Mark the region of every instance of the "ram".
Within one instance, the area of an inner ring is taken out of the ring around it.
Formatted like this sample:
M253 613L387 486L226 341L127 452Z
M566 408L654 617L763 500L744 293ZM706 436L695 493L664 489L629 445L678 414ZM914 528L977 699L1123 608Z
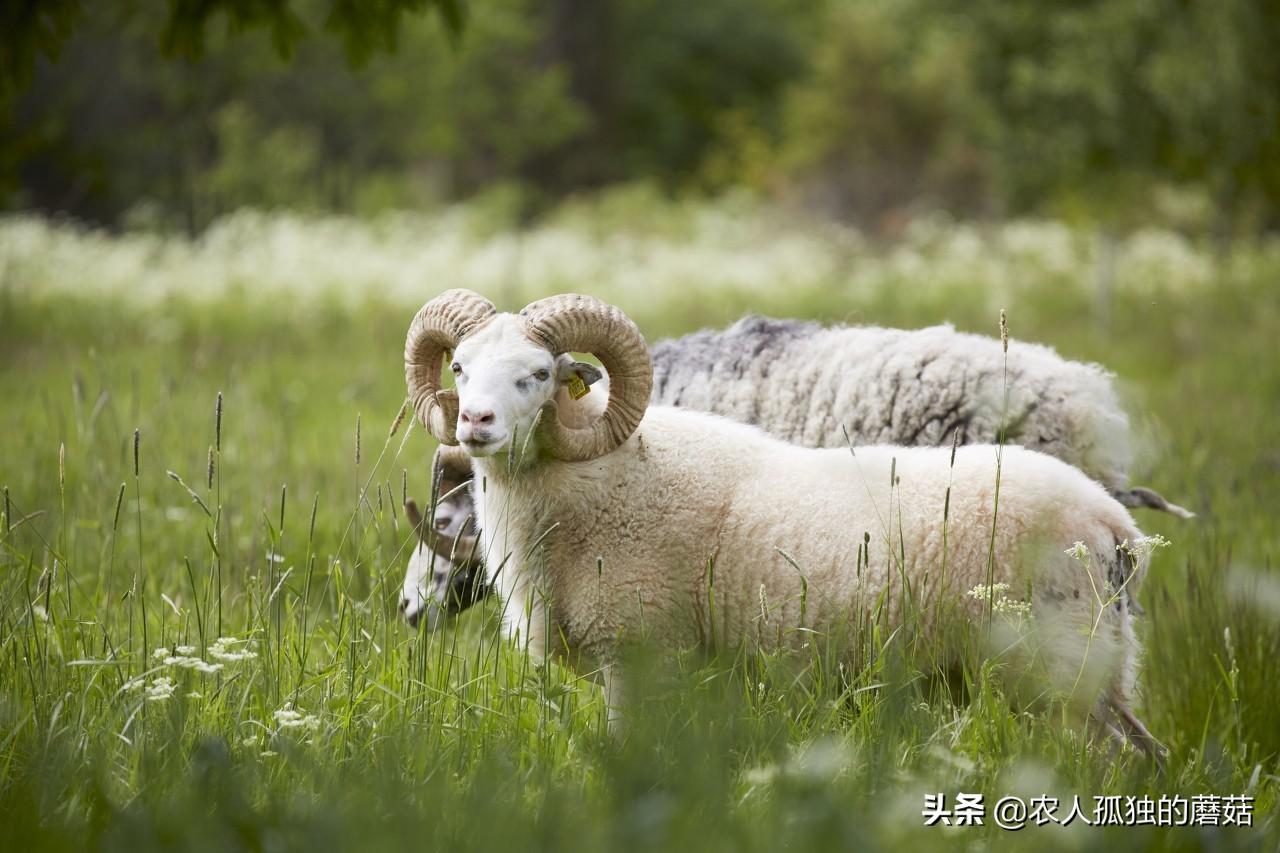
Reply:
M472 459L477 520L488 581L503 599L505 631L537 654L555 654L584 671L601 672L612 708L626 692L618 662L627 640L646 634L670 645L789 647L816 635L835 641L871 619L891 630L912 618L926 636L940 628L933 615L953 613L979 630L992 622L997 589L1017 590L1036 627L1037 658L1049 683L1106 730L1154 753L1159 746L1130 709L1138 654L1131 599L1147 560L1131 551L1143 537L1124 507L1088 476L1051 456L1016 447L806 449L784 443L751 426L691 410L649 405L654 369L641 332L621 311L589 296L567 295L538 300L516 315L500 313L480 295L453 289L423 305L410 327L405 351L408 394L419 419L443 445L460 445ZM609 373L610 393L575 401L586 366L563 357L572 351L595 354ZM441 389L441 361L450 352L456 389ZM905 590L925 606L911 617Z
M1185 518L1193 515L1150 489L1130 486L1131 445L1129 419L1119 404L1110 373L1096 365L1065 360L1047 347L1010 340L1007 356L998 339L956 332L950 325L909 331L867 326L822 326L817 323L749 316L722 331L705 330L653 345L654 381L650 402L719 414L760 428L786 441L808 447L843 447L849 444L943 445L995 442L1004 428L1006 441L1052 455L1077 467L1106 486L1124 506L1159 509ZM455 599L448 586L479 571L474 562L427 575L409 566L401 606L410 618L430 602ZM452 463L456 478L466 479L465 460ZM444 510L452 518L459 509L450 503Z

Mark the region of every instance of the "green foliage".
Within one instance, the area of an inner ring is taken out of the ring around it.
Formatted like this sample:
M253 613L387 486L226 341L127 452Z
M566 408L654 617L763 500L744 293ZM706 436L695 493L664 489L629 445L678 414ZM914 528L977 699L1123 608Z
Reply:
M938 207L960 216L1051 214L1124 232L1155 220L1214 231L1224 240L1274 227L1280 217L1280 18L1265 0L1050 2L1032 6L989 0L851 0L813 3L796 0L496 0L469 7L458 0L216 0L141 0L125 4L10 4L0 75L0 197L6 207L59 211L114 226L138 203L181 217L193 233L234 204L293 204L342 211L425 206L482 192L491 185L521 187L524 220L577 192L612 184L649 183L670 194L712 192L743 186L892 234L914 210ZM267 163L300 134L299 163L279 171L281 186L209 190L208 173L253 175L238 159ZM1200 198L1208 214L1167 216L1167 199ZM224 132L228 108L256 131L240 145Z
M314 0L167 0L167 13L159 16L153 3L124 4L122 14L144 21L149 41L158 43L166 56L198 59L205 54L209 25L221 19L230 32L266 31L277 54L288 58L311 30L306 21L320 5ZM435 10L453 35L461 34L465 18L465 0L330 0L324 28L340 38L352 63L362 64L379 51L395 52L404 17ZM55 60L80 23L84 12L80 0L7 3L0 15L0 30L6 34L0 53L0 93L27 84L38 56ZM90 14L98 13L100 4L90 4Z
M833 5L821 40L816 46L810 76L789 90L782 162L806 198L821 208L862 222L901 219L909 205L942 207L958 213L978 214L991 209L990 163L983 155L973 134L976 116L982 109L971 77L976 46L949 36L940 25L931 25L918 3L865 2Z
M924 4L972 43L973 73L988 108L981 135L999 166L1003 189L1015 209L1026 209L1056 197L1086 197L1092 210L1110 220L1141 207L1141 199L1159 182L1202 182L1217 198L1225 214L1244 201L1274 212L1280 200L1276 180L1280 143L1275 128L1280 109L1280 65L1273 47L1280 35L1280 21L1264 1L1238 0L1203 5L1170 0L1013 5L992 0L964 4L942 0Z
M261 127L255 115L244 105L233 102L223 107L215 116L215 134L218 158L198 179L198 183L217 209L230 209L247 205L272 206L313 206L318 199L320 144L316 134L311 128L280 126L270 129Z

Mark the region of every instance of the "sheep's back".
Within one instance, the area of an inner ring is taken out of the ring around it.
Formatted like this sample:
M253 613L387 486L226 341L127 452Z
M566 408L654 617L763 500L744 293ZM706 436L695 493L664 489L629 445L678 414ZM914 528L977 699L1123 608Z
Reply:
M867 326L822 327L814 323L748 316L724 331L703 331L653 346L655 381L651 402L718 414L758 426L782 440L810 447L882 444L917 446L948 446L957 434L962 445L998 441L1003 425L1007 440L1044 452L1077 466L1112 489L1124 486L1130 461L1128 421L1118 403L1109 373L1096 365L1066 361L1047 347L1012 341L1007 359L998 340L939 326L910 331Z

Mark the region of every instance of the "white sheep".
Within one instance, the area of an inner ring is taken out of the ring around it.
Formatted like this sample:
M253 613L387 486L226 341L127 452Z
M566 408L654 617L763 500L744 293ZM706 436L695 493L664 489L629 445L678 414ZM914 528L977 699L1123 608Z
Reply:
M648 404L653 376L649 352L640 331L622 312L591 297L570 295L538 300L516 315L499 313L478 294L454 289L428 302L416 315L406 341L406 375L411 402L424 425L442 444L460 444L473 459L476 507L489 581L504 599L506 629L537 654L561 654L573 666L602 672L612 705L620 694L619 646L646 631L668 645L796 645L814 634L832 639L872 618L891 628L904 624L907 599L923 603L918 628L931 633L938 613L959 613L978 627L991 618L994 601L964 594L979 585L1025 591L1050 683L1088 706L1092 720L1154 753L1157 743L1129 709L1138 650L1130 596L1143 567L1122 547L1142 537L1126 510L1093 480L1057 459L1023 448L980 446L946 449L876 447L820 451L788 445L758 430L714 415ZM580 367L557 356L573 351L594 353L609 373L609 399L571 402ZM440 363L449 351L457 389L441 390Z
M752 315L723 330L704 330L653 345L654 383L649 403L714 413L757 426L785 441L808 447L841 447L852 444L941 445L995 442L1003 425L1007 441L1050 454L1075 466L1102 483L1125 506L1153 508L1188 518L1193 514L1149 489L1127 485L1131 451L1129 423L1113 388L1112 375L1098 365L1064 360L1048 347L1010 340L1007 360L999 339L957 332L949 324L911 331L867 326L832 326ZM415 556L407 571L401 607L411 617L425 601L457 600L448 587L483 570L477 561L424 573L428 558ZM472 512L461 494L443 509L448 519ZM465 459L451 463L455 483L468 479Z

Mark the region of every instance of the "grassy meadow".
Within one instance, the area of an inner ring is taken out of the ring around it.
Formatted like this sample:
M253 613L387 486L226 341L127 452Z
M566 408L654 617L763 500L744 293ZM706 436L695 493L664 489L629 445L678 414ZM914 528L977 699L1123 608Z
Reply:
M1104 294L1092 235L1050 221L978 226L923 219L888 246L729 199L717 205L662 208L625 197L567 207L546 224L517 232L485 210L365 222L245 213L218 224L199 241L134 232L111 236L26 217L0 223L0 849L664 849L715 850L964 848L1277 850L1280 779L1280 324L1280 245L1239 243L1228 255L1170 232L1138 232L1122 241ZM1193 522L1137 510L1140 527L1167 537L1140 595L1146 651L1140 716L1171 751L1164 773L1131 752L1116 755L1043 715L1013 711L986 671L972 673L968 698L941 696L886 648L845 684L820 676L796 687L788 663L763 656L732 669L685 656L648 661L649 687L625 743L608 736L600 688L555 665L538 664L501 641L493 607L477 608L438 634L409 632L395 610L411 536L399 507L405 494L426 498L432 443L420 427L394 426L404 395L402 341L415 308L444 287L475 286L510 310L546 293L577 289L616 302L654 339L733 321L744 311L914 327L942 322L993 335L1004 307L1013 337L1047 343L1069 358L1100 361L1116 372L1141 445L1132 479L1199 513ZM1094 796L1254 796L1253 827L1027 827L923 827L925 793L1002 795L1080 797L1092 817Z

